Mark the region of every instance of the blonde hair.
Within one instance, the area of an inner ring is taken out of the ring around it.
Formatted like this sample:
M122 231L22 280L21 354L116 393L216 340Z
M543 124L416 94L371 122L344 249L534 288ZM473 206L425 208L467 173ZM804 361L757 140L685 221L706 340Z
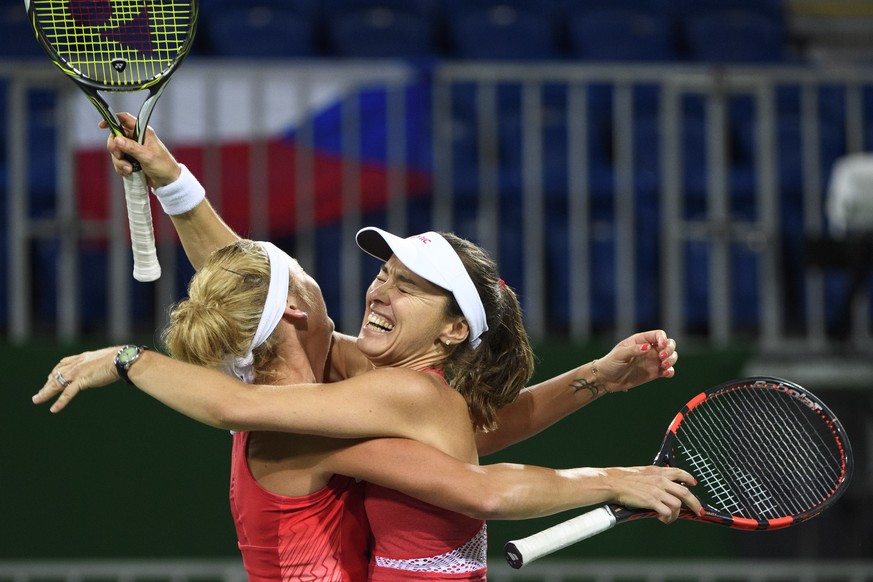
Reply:
M179 360L211 368L223 368L230 358L241 357L247 353L257 329L267 296L270 278L270 263L266 252L255 242L243 239L217 250L210 254L201 268L190 281L187 297L171 308L168 324L162 334L162 341L169 354ZM275 370L280 358L277 349L283 339L278 327L264 343L253 350L255 379L266 382L275 376ZM294 294L297 286L292 276L289 285L289 294Z
M481 335L482 342L474 350L467 341L454 346L444 365L452 385L467 401L475 428L488 431L496 427L496 411L514 401L533 373L535 360L529 337L524 326L522 310L515 292L499 278L496 263L484 250L471 242L450 233L441 233L460 257L476 288L485 309L489 329ZM464 317L451 293L446 292L448 317Z

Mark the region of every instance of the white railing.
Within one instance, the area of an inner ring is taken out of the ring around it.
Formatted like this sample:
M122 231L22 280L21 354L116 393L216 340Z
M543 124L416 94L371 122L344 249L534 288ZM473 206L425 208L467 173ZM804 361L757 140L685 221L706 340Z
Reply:
M672 580L692 582L870 582L873 578L873 562L865 561L857 562L716 560L644 561L622 559L569 561L547 559L515 571L503 563L490 563L488 579L492 582L567 582L583 580L595 582L617 582L631 580L635 582L664 582ZM0 562L0 582L35 582L48 579L58 582L84 582L91 579L106 582L191 582L208 580L212 582L244 582L247 578L238 560L153 560L129 561L113 560L93 560Z
M833 156L872 148L873 128L869 103L873 80L869 69L647 67L568 64L439 64L426 79L403 63L236 63L191 61L173 82L156 110L153 122L171 146L200 140L204 183L218 206L229 196L247 198L250 218L241 230L251 237L266 236L270 197L283 196L264 177L276 164L294 167L296 228L289 248L327 287L328 305L340 329L354 329L360 317L365 260L352 241L363 221L379 221L400 233L423 226L456 231L479 242L497 256L521 295L533 339L561 335L584 341L596 334L619 337L656 324L676 337L695 334L719 345L742 339L769 349L792 341L811 353L827 350L827 310L835 302L826 271L804 264L803 239L825 232L824 184ZM49 65L40 60L32 65L0 62L0 76L7 90L6 311L8 337L21 342L47 327L63 339L75 339L84 332L83 298L80 250L87 241L109 241L105 333L114 340L127 340L135 326L134 307L146 300L154 316L143 325L148 333L163 322L166 306L178 297L186 281L176 280L177 245L165 218L159 243L165 275L154 287L138 287L131 279L124 217L115 176L106 176L113 189L107 221L83 221L74 202L75 167L71 155L80 133L98 134L88 103ZM57 170L54 215L31 216L27 209L31 194L28 122L32 115L27 96L36 87L58 92L50 123L56 130ZM334 190L344 209L330 236L320 238L315 224L317 152L320 136L308 115L325 102L325 94L334 94L341 110L335 140L341 143ZM356 90L385 88L385 211L375 214L365 209L361 128L369 113L361 110ZM432 134L433 194L428 208L410 207L410 164L407 151ZM226 134L248 142L250 176L243 192L229 192L222 180L221 141ZM295 157L268 160L265 141L275 129L277 112L296 125ZM872 346L869 292L854 305L852 341L862 351ZM409 112L422 106L403 91L416 84L428 86L433 105L424 132L410 133ZM48 287L35 275L33 245L39 241L57 242L56 272ZM42 322L34 314L34 295L55 297L54 319ZM781 139L779 120L784 107L792 109L794 139ZM735 101L746 100L745 126L734 123ZM737 173L731 148L745 147L745 166ZM697 164L699 184L689 184L684 170ZM795 189L790 210L785 206L787 182ZM791 105L783 104L785 87L796 90ZM136 111L138 97L117 108ZM822 110L830 107L840 112L824 120ZM131 293L145 289L145 300L131 299ZM685 111L695 99L697 111L690 116ZM698 138L698 149L683 146Z

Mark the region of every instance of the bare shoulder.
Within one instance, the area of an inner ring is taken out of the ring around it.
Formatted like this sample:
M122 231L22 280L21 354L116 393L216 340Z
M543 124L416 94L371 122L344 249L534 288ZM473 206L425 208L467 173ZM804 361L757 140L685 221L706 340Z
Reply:
M417 401L433 401L460 397L459 393L446 384L441 375L405 368L377 368L357 377L353 381L365 381L368 386L381 391L388 391L403 399Z

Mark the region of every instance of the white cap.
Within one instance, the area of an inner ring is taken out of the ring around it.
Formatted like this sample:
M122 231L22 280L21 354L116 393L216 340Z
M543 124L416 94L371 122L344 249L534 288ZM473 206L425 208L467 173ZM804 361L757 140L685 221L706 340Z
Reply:
M484 306L473 282L458 254L443 236L435 232L428 232L411 236L404 239L375 227L367 227L358 231L356 238L358 246L367 253L386 262L393 255L415 274L452 293L468 323L470 330L469 341L472 348L476 348L481 341L481 336L488 328Z

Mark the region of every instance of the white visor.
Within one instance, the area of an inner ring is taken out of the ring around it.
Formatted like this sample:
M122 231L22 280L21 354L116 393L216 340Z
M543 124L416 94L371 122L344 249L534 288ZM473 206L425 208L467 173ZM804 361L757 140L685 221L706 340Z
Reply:
M428 232L411 236L404 239L375 227L367 227L358 231L356 238L358 246L367 253L385 262L393 255L415 274L452 293L468 323L470 330L469 341L472 348L476 348L481 341L481 336L488 328L484 306L473 282L458 254L443 236L435 232Z

